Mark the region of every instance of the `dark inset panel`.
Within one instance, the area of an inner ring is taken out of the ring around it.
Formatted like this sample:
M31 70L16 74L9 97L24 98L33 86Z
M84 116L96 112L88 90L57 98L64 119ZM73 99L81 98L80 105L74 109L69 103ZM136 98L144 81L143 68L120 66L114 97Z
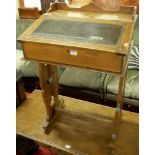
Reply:
M42 36L50 38L63 38L67 40L79 41L83 41L89 43L107 44L116 45L118 42L122 32L123 26L119 25L106 24L94 23L90 23L73 21L53 20L44 20L38 27L37 29L32 32L32 35Z

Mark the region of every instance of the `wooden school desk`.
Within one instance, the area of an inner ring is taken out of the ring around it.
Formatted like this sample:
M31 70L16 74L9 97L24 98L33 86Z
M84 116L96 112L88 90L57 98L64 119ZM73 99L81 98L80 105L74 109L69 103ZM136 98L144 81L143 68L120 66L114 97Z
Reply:
M122 118L123 97L125 84L125 75L132 44L131 38L132 36L136 15L136 11L135 7L127 7L121 6L120 10L116 11L104 11L93 4L88 5L81 8L70 8L64 3L53 3L50 8L49 11L38 18L18 39L22 44L25 58L28 59L38 61L40 68L40 83L42 91L42 94L47 113L46 120L46 124L44 127L46 135L52 130L53 124L59 113L63 114L65 116L69 116L76 119L90 122L95 121L105 125L105 127L109 125L112 128L110 137L111 141L109 148L113 154L115 152L116 144L120 122ZM57 65L69 66L101 71L119 75L120 79L118 92L116 109L112 119L110 122L108 118L93 117L86 112L82 113L83 105L80 105L81 112L72 111L64 108L65 101L59 99L57 75Z

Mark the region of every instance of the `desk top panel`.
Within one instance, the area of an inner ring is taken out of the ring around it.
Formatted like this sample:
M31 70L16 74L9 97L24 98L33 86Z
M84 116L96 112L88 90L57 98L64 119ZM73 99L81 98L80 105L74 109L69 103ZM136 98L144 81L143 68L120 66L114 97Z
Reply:
M51 10L41 16L21 35L18 39L18 41L27 42L39 43L59 46L80 48L81 49L86 49L93 50L104 51L112 53L118 53L124 55L128 53L130 45L134 24L135 21L133 20L132 15L133 9L131 8L122 7L118 12L107 12L101 11L98 7L96 9L94 5L90 5L80 9L70 8L63 4L53 4Z
M45 19L31 34L31 35L36 36L43 36L49 38L53 38L60 39L64 38L65 40L72 41L80 41L88 43L100 44L104 44L115 45L118 43L123 27L124 26L119 25L109 24L93 23L76 21L72 22L73 21L57 20L53 20Z

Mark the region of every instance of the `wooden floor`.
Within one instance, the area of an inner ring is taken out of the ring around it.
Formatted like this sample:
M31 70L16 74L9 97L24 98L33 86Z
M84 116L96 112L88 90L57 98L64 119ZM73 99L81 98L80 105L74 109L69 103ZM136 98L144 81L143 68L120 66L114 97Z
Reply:
M41 94L40 90L35 90L27 99L24 103L17 108L16 124L16 128L17 134L22 135L26 137L42 143L57 149L64 150L71 153L74 152L73 154L86 155L107 155L107 146L110 140L111 126L104 126L104 124L82 121L74 118L70 118L66 116L59 115L56 120L54 124L52 132L48 135L44 134L43 126L46 117L46 113ZM118 140L117 145L116 155L139 155L139 117L137 113L133 113L125 111L123 111L123 119L120 127ZM88 113L94 116L94 117L99 116L105 117L111 120L114 116L115 109L96 104L91 103L67 97L61 96L59 97L64 99L64 104L66 109L78 112Z

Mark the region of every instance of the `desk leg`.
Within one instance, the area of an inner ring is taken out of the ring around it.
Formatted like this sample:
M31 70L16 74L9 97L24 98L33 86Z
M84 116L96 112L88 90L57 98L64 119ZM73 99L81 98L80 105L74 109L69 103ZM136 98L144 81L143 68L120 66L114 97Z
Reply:
M42 95L43 99L46 109L47 115L46 122L44 126L45 132L47 134L49 133L51 129L51 125L56 117L55 108L58 104L59 101L58 96L58 92L57 73L56 66L48 65L40 63L39 66L39 72L40 84L42 91Z
M59 104L59 98L58 94L59 96L58 88L58 84L57 71L57 67L54 65L50 65L48 66L49 68L48 67L49 71L50 81L49 82L51 86L51 89L54 100L53 99L54 103L53 102L54 106L58 106Z
M117 104L116 109L115 116L113 124L112 133L112 142L110 143L110 147L109 147L111 151L112 154L114 154L115 150L116 146L115 148L118 132L118 130L122 116L122 115L123 99L125 87L125 76L126 78L125 74L121 74L123 75L120 75L119 84L119 86L117 98Z

